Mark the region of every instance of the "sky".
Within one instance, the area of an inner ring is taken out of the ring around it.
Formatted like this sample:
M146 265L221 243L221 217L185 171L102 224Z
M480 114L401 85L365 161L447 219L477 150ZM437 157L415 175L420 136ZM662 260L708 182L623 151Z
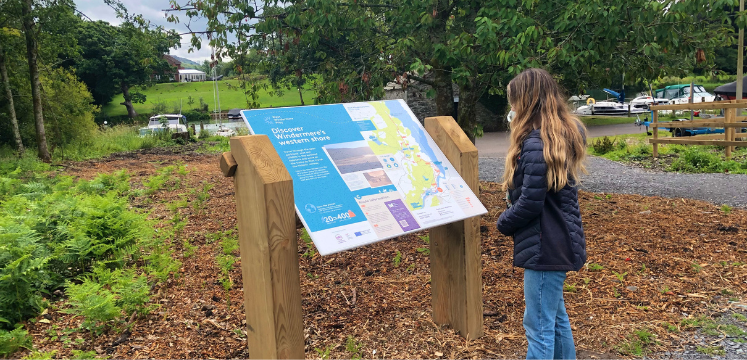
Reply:
M131 14L141 14L153 24L162 26L167 29L175 29L179 34L187 32L186 26L178 23L169 23L166 19L166 13L162 10L170 8L169 0L121 0ZM101 20L106 21L114 25L120 24L121 20L117 18L114 10L105 4L103 0L74 0L78 10L93 20ZM170 54L193 60L199 63L210 58L211 51L205 40L202 49L189 53L191 35L182 35L181 42L181 47L176 49L171 49ZM204 30L205 26L201 26L200 22L192 21L191 28L196 31ZM179 20L187 20L186 16L181 15Z

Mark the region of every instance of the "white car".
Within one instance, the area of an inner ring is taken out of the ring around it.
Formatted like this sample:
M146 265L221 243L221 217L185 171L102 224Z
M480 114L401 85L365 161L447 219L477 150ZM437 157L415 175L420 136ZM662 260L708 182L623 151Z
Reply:
M707 92L697 92L693 94L693 103L708 102L713 102L715 99L715 95L711 94ZM689 103L689 94L687 94L670 100L670 104L684 104Z

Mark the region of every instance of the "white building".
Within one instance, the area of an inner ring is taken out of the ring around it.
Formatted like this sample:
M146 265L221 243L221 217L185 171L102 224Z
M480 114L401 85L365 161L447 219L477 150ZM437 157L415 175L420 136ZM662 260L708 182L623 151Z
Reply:
M179 82L187 82L206 81L206 73L195 69L178 69L179 77Z

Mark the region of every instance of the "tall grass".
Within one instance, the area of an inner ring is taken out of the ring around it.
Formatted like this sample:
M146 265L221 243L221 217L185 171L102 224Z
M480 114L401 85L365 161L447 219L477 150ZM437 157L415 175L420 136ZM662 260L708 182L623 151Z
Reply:
M134 151L142 149L175 145L168 132L158 132L152 135L140 137L138 126L122 125L108 128L94 130L91 136L79 142L71 143L62 148L55 149L52 155L54 163L69 160L78 161L103 157L114 153ZM17 154L11 147L0 147L0 164L18 160ZM28 144L24 157L35 158L36 150L33 144Z
M113 126L115 127L100 129L95 131L92 137L83 142L76 144L72 144L61 151L54 152L56 160L82 160L101 157L112 153L123 152L152 148L161 145L170 145L170 138L161 136L149 136L139 137L138 127L132 126Z

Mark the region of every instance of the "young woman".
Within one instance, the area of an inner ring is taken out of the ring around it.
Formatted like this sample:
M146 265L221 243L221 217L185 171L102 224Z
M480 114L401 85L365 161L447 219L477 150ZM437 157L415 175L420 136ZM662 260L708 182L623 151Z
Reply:
M511 133L503 181L509 206L500 216L497 223L498 230L514 239L514 266L524 268L524 284L525 310L523 323L528 342L527 359L575 359L575 348L563 297L563 286L567 271L578 271L586 261L585 241L579 209L576 185L580 174L585 171L583 163L585 155L585 129L582 123L569 112L563 95L558 85L547 71L539 69L528 69L516 76L508 85L508 99L512 110L509 116Z

